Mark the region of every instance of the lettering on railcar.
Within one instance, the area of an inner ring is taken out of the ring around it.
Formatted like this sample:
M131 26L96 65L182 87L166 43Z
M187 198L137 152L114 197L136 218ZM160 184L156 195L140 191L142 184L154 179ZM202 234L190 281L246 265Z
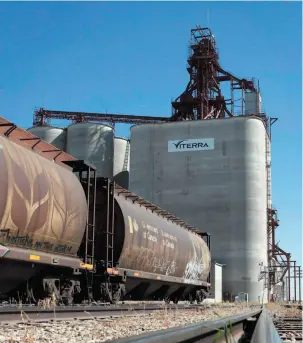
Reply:
M59 245L55 246L53 251L61 254L70 253L72 249L72 246L64 245Z
M150 231L151 231L156 234L158 234L158 229L148 224L145 224L145 228ZM144 228L144 224L142 221L143 226Z
M148 232L144 232L143 235L144 238L154 242L157 243L158 241L157 237L152 235Z
M174 243L167 240L162 239L164 240L162 240L163 245L169 248L174 249L175 248Z
M31 237L27 235L23 235L23 236L11 234L11 229L6 228L4 229L0 229L0 242L4 244L25 248L37 250L41 250L58 253L62 254L66 254L71 253L72 246L64 244L54 244L48 241L36 241Z
M39 241L37 241L36 243L35 241L34 249L38 249L39 251L39 249L43 249L43 243Z
M161 241L163 245L171 249L175 249L175 244L177 241L177 237L170 234L166 232L161 228L159 229L149 224L147 224L142 221L141 220L142 227L145 231L146 230L143 234L143 238L151 241L156 243ZM161 234L160 238L159 234Z
M162 236L166 238L174 241L177 242L177 237L169 234L161 229L161 232Z

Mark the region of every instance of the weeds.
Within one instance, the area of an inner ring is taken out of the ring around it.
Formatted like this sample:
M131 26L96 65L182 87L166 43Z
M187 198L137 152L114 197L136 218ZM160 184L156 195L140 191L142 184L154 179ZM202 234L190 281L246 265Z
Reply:
M115 339L137 335L144 332L160 330L185 325L196 323L204 327L202 322L215 320L219 318L225 317L251 310L250 306L246 304L225 304L220 306L217 304L214 306L207 304L204 306L186 309L175 307L171 308L163 301L160 310L154 310L146 316L146 302L142 302L143 311L139 312L135 310L134 304L127 304L125 309L131 311L131 315L122 316L126 313L121 311L121 317L117 318L96 319L88 308L87 313L91 318L84 321L78 320L66 322L57 321L54 323L45 325L26 326L30 318L22 311L20 312L24 322L23 326L16 330L14 326L7 333L7 337L12 336L10 343L14 343L17 341L21 343L30 343L39 342L42 338L54 342L61 342L61 338L68 334L69 343L84 342L95 340L99 342L108 339ZM232 328L230 323L216 333L216 342L222 338L227 337L227 342L232 343ZM55 308L54 304L51 299L40 305L46 308Z
M226 343L236 343L236 342L232 334L232 325L230 321L229 324L226 324L223 329L219 329L218 333L215 336L214 343L218 342L220 339L224 337Z

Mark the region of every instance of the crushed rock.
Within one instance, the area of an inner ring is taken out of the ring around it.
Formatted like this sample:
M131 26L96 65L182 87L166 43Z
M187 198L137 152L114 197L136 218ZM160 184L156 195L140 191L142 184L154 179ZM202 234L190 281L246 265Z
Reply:
M294 317L301 317L302 315L302 311L299 306L300 305L291 305L275 303L268 303L266 307L273 317L289 317L287 318Z
M231 305L226 305L201 308L187 309L164 309L154 311L151 313L138 312L135 316L122 316L114 319L97 319L65 321L52 322L48 323L10 324L0 327L0 342L7 343L48 343L52 342L65 343L78 343L76 342L90 343L103 342L130 336L137 335L147 332L170 328L205 321L214 320L223 317L227 317L249 311L253 311L256 307L245 304Z

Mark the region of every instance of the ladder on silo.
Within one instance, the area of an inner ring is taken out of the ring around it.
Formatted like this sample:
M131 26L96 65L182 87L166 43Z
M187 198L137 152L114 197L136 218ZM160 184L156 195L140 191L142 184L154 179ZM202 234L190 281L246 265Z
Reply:
M272 207L271 194L271 153L270 149L271 145L270 135L266 135L265 137L266 151L266 171L267 193L267 248L268 262L267 271L265 277L265 279L264 288L267 289L268 294L268 298L270 296L271 282L270 277L270 273L272 265L272 256L274 247L273 247L271 243L272 241L273 229L271 223L271 211Z
M271 158L270 147L271 143L270 141L270 137L266 135L266 161L267 187L267 208L271 208Z
M126 148L124 160L123 164L123 168L122 171L127 171L128 167L129 155L130 147L130 143L129 140Z
M265 135L266 153L266 180L267 186L266 184L267 190L267 235L268 243L267 241L268 251L268 255L269 259L268 263L268 267L270 267L270 251L273 247L270 246L271 239L271 234L272 234L271 230L270 219L270 212L272 207L271 202L271 166L270 145L270 139L269 135Z

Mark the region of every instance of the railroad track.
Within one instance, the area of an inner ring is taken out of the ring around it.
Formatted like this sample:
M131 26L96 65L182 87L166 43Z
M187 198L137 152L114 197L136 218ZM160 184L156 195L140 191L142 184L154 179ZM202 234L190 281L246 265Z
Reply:
M254 308L251 311L232 316L210 321L203 321L192 324L175 327L158 331L152 331L141 334L127 335L128 337L116 340L112 336L110 343L170 343L209 342L224 343L222 342L260 343L264 341L258 339L253 341L250 340L252 336L262 310L261 308ZM130 307L129 305L111 306L81 306L77 306L57 308L52 313L52 309L44 309L32 307L25 307L26 317L20 320L20 309L16 308L2 308L0 311L0 321L4 330L6 320L8 323L8 330L14 330L17 328L40 328L37 335L41 335L43 330L39 325L47 325L47 333L51 329L53 320L64 320L63 324L57 323L57 330L61 332L62 326L71 324L78 330L81 324L82 329L87 329L87 325L91 326L94 321L82 322L75 322L74 319L92 319L104 317L105 322L116 321L108 317L121 316L133 316L137 315L141 316L146 315L150 312L161 309L174 309L183 310L201 307L204 305L163 306L148 304L143 304ZM98 320L93 325L93 330L98 330ZM101 339L107 338L107 334L112 335L112 331L107 332ZM127 325L132 325L134 318L130 318ZM15 322L25 324L20 327L19 324L15 327ZM35 322L49 322L45 324L41 323L36 326ZM141 328L142 322L134 332ZM102 332L106 328L101 324ZM110 331L113 327L109 323ZM117 330L124 329L121 326ZM10 331L6 331L10 336ZM263 332L260 337L264 337ZM267 340L266 343L272 343ZM142 311L146 311L143 315ZM165 312L162 319L164 319Z
M112 343L190 343L194 342L205 343L212 343L241 342L246 343L250 342L257 343L270 343L266 341L252 340L251 341L257 321L263 309L259 309L250 312L246 312L241 314L223 318L212 321L204 321L196 324L192 324L154 332L124 338L110 341Z
M283 342L290 342L291 340L294 342L303 342L302 321L302 317L291 317L293 318L285 317L279 317L273 319L275 326L282 341Z
M170 310L177 309L179 310L205 307L204 303L200 305L192 304L170 305L148 304L123 304L119 305L115 305L77 306L66 306L51 308L44 308L40 306L6 306L0 307L0 324L4 324L13 322L16 323L22 323L30 321L39 322L65 320L84 320L86 319L114 317L129 315L133 316L138 314L138 312L147 314L153 311L166 309Z

